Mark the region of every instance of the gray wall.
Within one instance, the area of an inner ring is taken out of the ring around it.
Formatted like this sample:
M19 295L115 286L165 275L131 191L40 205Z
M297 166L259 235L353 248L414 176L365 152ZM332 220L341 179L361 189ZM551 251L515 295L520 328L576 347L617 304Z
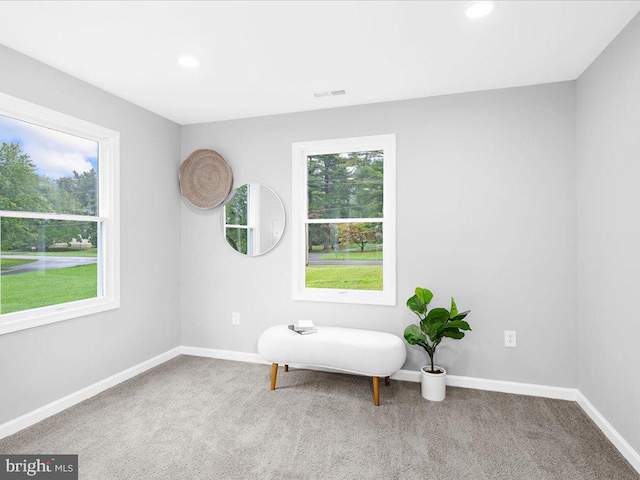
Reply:
M397 133L397 307L387 307L291 301L291 225L287 225L281 244L264 257L246 258L232 252L224 242L220 227L220 210L197 211L182 201L182 345L255 352L258 337L266 327L308 317L318 323L387 331L401 336L405 327L415 319L404 303L418 285L434 290L434 305L447 305L452 294L461 308L473 310L469 320L474 330L461 343L446 339L438 351L438 361L453 374L570 387L576 387L577 377L575 329L576 229L575 170L575 81L538 86L456 95L187 126L182 128L182 159L197 148L212 148L224 154L233 168L235 185L256 181L271 186L282 197L288 216L291 212L291 146L292 142L392 133ZM411 346L405 368L416 369L427 362L425 353ZM509 350L503 346L503 330L517 330L518 348ZM231 326L231 311L241 312L241 326Z
M0 424L85 387L179 345L180 236L179 231L180 204L176 176L179 159L180 126L5 47L0 46L0 92L14 96L119 131L121 136L121 309L0 336Z
M638 368L640 364L640 328L636 303L640 286L640 189L638 183L640 174L640 16L637 16L577 81L577 132L578 254L579 276L577 301L579 345L579 389L632 446L636 451L640 451L640 386Z

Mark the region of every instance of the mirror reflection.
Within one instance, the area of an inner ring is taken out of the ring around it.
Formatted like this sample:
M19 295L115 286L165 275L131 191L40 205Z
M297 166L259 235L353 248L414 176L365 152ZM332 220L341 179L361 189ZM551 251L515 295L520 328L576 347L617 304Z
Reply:
M265 185L254 183L250 183L241 186L234 190L226 202L223 209L223 233L228 244L235 250L240 253L251 256L257 256L266 253L276 245L282 236L285 224L285 213L283 205L277 194L270 188Z

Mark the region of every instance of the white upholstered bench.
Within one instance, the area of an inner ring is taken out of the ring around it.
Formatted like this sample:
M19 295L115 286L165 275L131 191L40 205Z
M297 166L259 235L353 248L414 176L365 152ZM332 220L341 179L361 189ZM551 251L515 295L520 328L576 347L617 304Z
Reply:
M374 404L379 406L379 377L385 377L385 383L389 385L389 377L402 367L406 359L406 351L403 341L395 335L383 332L337 327L320 326L317 333L302 335L292 331L285 324L268 328L260 337L258 343L258 351L263 358L272 364L271 381L271 390L275 390L278 364L284 364L286 373L289 364L304 366L325 368L372 377Z

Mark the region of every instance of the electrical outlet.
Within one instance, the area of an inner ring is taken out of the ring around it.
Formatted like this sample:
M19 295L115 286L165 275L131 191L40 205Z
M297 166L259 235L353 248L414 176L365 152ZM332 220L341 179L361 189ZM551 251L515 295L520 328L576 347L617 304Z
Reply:
M240 324L240 316L239 312L233 312L232 315L232 325L239 326Z
M504 339L505 347L515 348L516 346L516 332L514 331L505 331L504 334Z

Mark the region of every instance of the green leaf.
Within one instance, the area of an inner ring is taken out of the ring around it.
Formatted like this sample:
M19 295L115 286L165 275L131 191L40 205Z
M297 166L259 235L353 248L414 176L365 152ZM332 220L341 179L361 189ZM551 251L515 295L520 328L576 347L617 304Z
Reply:
M471 330L470 326L469 325L466 321L460 320L453 320L449 322L446 325L447 328L454 328L464 330Z
M435 322L431 324L430 323L428 336L433 343L437 343L442 337L445 328L445 324L441 322Z
M445 332L446 332L446 324L436 324L434 328L434 331L430 338L433 344L439 344L443 337Z
M451 301L450 318L452 319L458 315L458 311L457 306L455 302L453 297L451 297Z
M415 290L415 296L417 296L422 302L425 306L429 304L433 297L432 291L418 287Z
M446 323L449 319L449 311L444 308L433 308L427 315L425 321L428 323L433 322L437 322Z
M404 337L407 342L412 345L418 345L426 343L426 338L423 332L415 325L410 325L405 329L404 333Z
M422 332L428 336L430 335L430 324L428 324L425 322L425 318L420 321L420 325L419 325Z
M438 340L438 330L448 321L449 317L449 311L443 308L435 308L428 312L426 317L421 323L421 328L423 332L427 334L432 341Z
M412 311L420 316L425 314L426 310L426 305L416 294L407 300L406 304Z
M470 312L470 310L467 310L467 311L460 313L451 319L452 321L457 320L461 320L465 318Z
M449 337L455 339L461 339L465 336L464 332L462 332L456 329L457 330L445 330L443 334L444 337Z

